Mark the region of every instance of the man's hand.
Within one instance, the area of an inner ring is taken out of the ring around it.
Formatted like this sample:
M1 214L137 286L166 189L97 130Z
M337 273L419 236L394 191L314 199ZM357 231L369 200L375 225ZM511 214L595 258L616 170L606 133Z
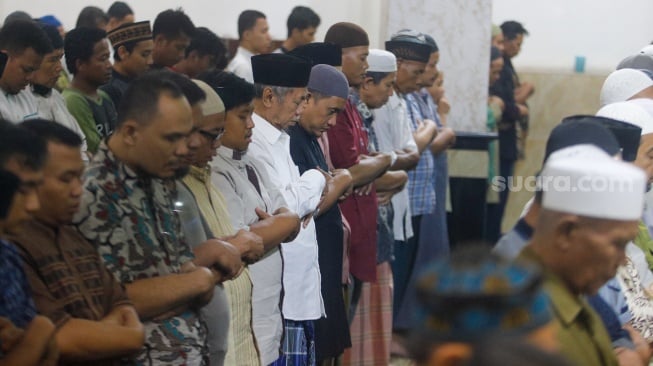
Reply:
M264 248L263 241L261 237L249 231L241 229L232 237L227 239L226 241L234 246L238 251L243 261L248 264L254 263L262 257L264 253ZM262 220L270 216L263 210L257 207L255 210L260 220Z
M228 242L213 240L216 244L216 249L217 259L213 266L213 269L219 271L222 275L221 281L232 279L239 274L243 267L243 262L241 259L241 253L237 248Z
M517 104L518 109L519 111L519 115L522 117L528 116L529 114L529 108L522 104Z
M395 193L391 191L388 191L384 192L377 192L377 202L379 206L388 204L392 201L391 200Z
M0 341L1 349L3 353L7 353L11 351L16 345L20 343L24 335L24 330L17 327L8 319L4 317L0 317Z

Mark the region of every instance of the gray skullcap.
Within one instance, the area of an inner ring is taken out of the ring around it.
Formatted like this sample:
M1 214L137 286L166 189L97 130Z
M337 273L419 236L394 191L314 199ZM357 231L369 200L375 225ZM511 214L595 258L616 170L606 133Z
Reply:
M221 98L213 88L203 81L195 79L191 79L195 84L203 90L206 95L206 97L204 101L199 104L202 110L202 114L204 117L220 113L225 112L225 106Z
M427 42L423 33L414 30L404 29L393 35L390 40L385 43L386 49L396 55L398 58L415 61L423 63L427 63L432 52L432 48Z
M627 57L621 61L617 67L617 70L626 68L630 69L634 69L647 70L653 73L653 57L649 55L645 54L636 54Z
M349 89L348 82L345 75L334 67L326 64L319 64L312 67L309 80L307 87L310 91L315 91L327 96L332 96L339 97L344 99L348 99Z

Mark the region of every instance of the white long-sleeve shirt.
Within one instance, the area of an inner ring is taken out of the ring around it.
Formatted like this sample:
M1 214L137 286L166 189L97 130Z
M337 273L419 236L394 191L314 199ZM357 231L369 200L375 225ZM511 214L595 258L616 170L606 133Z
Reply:
M320 200L326 182L323 174L314 169L306 171L300 176L299 171L292 159L289 145L290 139L287 133L278 129L255 113L252 118L255 124L252 140L247 153L249 159L261 174L262 183L268 191L274 208L285 206L302 217L314 212ZM321 295L321 282L318 259L318 248L314 221L312 218L307 227L302 228L294 241L282 244L282 251L284 260L283 281L285 294L283 303L284 318L297 321L318 319L324 315L324 307Z

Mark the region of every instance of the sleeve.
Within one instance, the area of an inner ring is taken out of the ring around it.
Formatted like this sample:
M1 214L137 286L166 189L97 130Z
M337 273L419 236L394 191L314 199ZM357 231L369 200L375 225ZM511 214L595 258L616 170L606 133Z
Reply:
M80 207L74 219L74 223L82 236L94 246L106 267L120 283L130 283L134 281L131 271L125 263L124 252L128 246L136 246L132 243L135 239L133 235L129 235L126 228L134 225L120 207L111 200L106 198L104 190L89 179L87 171L86 181L82 195Z
M183 232L187 242L192 247L194 247L205 241L207 237L206 232L203 227L201 215L193 196L189 189L182 183L178 180L177 185L177 198L181 205L181 206L178 210L178 214L181 226L181 231Z
M417 151L418 149L416 143L414 139L412 130L411 125L410 115L407 109L408 105L406 109L405 117L403 121L399 127L401 128L401 141L400 145L403 149L407 149Z
M346 109L337 115L336 125L331 128L328 132L329 138L328 137L329 146L328 144L330 158L333 164L334 168L348 168L359 163L359 155L355 147L357 143L355 134L354 134L352 121L349 120L348 115L348 111Z
M20 244L16 244L17 247L24 264L23 268L30 285L34 302L39 313L47 317L53 322L57 329L64 325L72 317L64 308L64 304L56 299L49 290L46 284L44 283L38 270L38 266L30 255L22 248Z
M94 153L96 152L101 140L96 127L92 111L84 97L74 93L65 93L64 97L68 110L78 123L86 138L87 146L88 150Z
M105 270L102 273L102 283L106 284L105 287L108 293L108 298L111 305L111 309L124 305L129 305L133 306L133 304L127 296L126 291L124 285L117 281L115 277L103 266L103 263L100 263L102 268Z

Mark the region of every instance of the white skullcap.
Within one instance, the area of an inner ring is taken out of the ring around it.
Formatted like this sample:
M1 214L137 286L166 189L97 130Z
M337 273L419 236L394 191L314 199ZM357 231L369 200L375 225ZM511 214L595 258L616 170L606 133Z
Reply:
M640 53L643 54L650 56L653 56L653 45L648 45L644 47L640 50Z
M648 134L653 133L653 100L642 98L609 104L601 108L596 115L598 116L610 118L635 125L642 129L641 134L642 136Z
M653 81L644 72L633 69L621 69L611 73L606 79L602 87L600 95L600 100L601 106L617 102L626 101L644 89L653 86Z
M209 116L215 114L221 113L225 111L225 107L223 101L211 86L200 80L193 79L192 81L205 92L206 96L205 100L200 103L201 108L203 116Z
M542 205L545 209L588 217L623 221L640 219L642 214L647 180L645 173L639 168L631 164L613 158L598 149L593 153L584 148L580 151L571 152L571 156L551 156L544 166L539 182L540 188L543 192ZM557 153L565 154L562 150Z
M603 150L595 145L584 143L586 144L581 144L569 146L555 151L551 154L547 160L552 159L560 159L580 157L583 158L591 158L596 157L601 158L606 157L610 157L608 153Z
M397 65L396 58L394 54L388 51L379 49L370 49L367 61L369 65L368 72L381 72L388 73L397 71Z

